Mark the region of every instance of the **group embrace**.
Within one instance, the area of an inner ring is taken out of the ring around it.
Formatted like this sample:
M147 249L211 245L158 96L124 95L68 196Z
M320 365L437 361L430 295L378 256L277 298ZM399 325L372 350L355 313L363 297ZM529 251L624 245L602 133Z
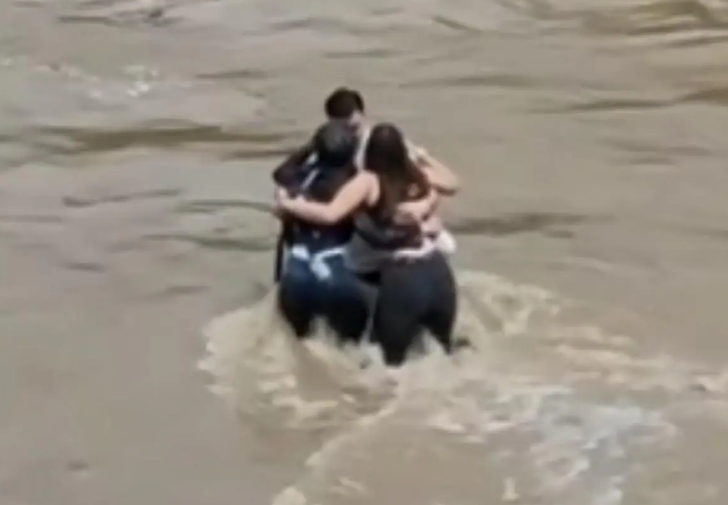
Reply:
M441 197L456 194L458 182L452 172L422 148L407 141L398 127L389 123L370 124L366 118L364 101L359 91L340 87L327 98L324 105L327 121L319 127L311 139L274 170L273 177L276 187L276 211L283 224L276 270L278 285L277 303L281 314L299 338L310 336L314 319L323 318L342 342L360 342L366 335L381 348L385 362L392 367L402 364L413 344L427 331L450 353L453 347L453 331L457 310L457 289L449 258L455 251L455 240L443 226L437 212ZM370 295L376 293L373 304Z

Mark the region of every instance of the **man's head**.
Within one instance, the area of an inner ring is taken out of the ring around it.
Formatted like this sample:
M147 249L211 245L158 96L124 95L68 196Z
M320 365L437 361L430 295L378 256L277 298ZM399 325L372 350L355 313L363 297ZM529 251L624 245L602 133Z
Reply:
M324 106L324 110L326 115L329 120L339 121L342 120L356 127L360 126L363 120L365 112L365 107L362 95L356 90L344 87L339 87L330 94L325 101Z

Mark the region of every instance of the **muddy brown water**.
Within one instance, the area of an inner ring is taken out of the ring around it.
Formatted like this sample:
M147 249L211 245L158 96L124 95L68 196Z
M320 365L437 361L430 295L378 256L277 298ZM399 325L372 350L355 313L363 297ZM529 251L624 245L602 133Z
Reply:
M368 0L359 2L222 0L208 1L17 0L0 5L0 501L5 504L366 504L723 505L728 498L725 371L728 286L728 144L724 139L728 121L728 5L721 1L555 0ZM434 351L397 374L353 366L355 351L341 354L318 340L303 348L290 343L272 317L269 297L275 222L270 216L269 167L320 123L324 96L341 82L363 90L371 117L392 120L461 174L464 191L445 205L446 220L460 242L456 259L463 303L460 328L478 343L477 350L448 361Z

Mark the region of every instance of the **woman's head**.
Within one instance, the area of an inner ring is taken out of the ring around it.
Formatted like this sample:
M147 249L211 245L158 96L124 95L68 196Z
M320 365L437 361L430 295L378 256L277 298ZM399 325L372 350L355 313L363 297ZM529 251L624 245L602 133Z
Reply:
M396 205L404 201L425 197L430 188L424 175L415 165L409 157L408 148L402 133L395 125L387 123L377 124L372 130L368 138L364 156L364 164L366 169L379 176L381 197L379 207L384 216L391 217L396 209Z
M388 123L380 123L373 127L368 138L364 156L364 164L367 169L379 175L395 173L405 173L408 169L409 161L406 143L401 132L395 125Z
M324 124L318 128L312 140L312 147L320 165L333 168L338 168L352 164L358 148L358 137L353 128L345 123L333 121Z

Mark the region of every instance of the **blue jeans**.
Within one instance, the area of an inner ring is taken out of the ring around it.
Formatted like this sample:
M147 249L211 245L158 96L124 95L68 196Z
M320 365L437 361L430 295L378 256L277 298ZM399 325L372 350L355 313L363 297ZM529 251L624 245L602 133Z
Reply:
M298 338L310 337L313 321L317 318L323 318L343 341L360 341L366 329L369 317L369 307L359 281L354 274L347 269L342 254L316 259L301 257L289 253L285 259L278 291L278 306L281 313L290 325Z

